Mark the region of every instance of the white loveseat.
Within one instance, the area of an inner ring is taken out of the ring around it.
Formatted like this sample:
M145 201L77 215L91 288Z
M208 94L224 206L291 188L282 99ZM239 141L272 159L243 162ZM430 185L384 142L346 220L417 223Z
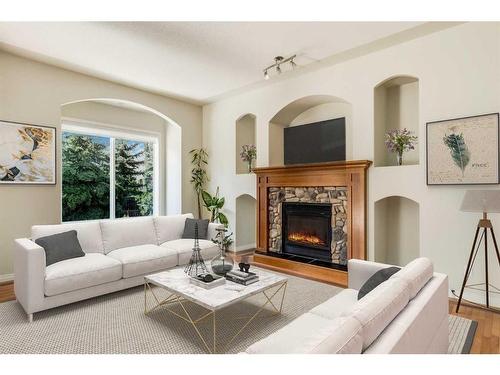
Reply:
M85 299L140 285L144 282L144 275L189 263L194 240L181 238L183 233L186 218L193 218L192 214L180 215L68 223L53 225L34 225L31 230L31 239L25 238L15 240L14 268L14 283L16 298L28 315L29 320L33 320L33 313ZM38 238L75 229L85 256L66 260L46 266L45 250L34 242ZM209 223L207 239L200 239L201 253L206 261L217 255L218 247L210 240L216 236L215 229L220 225Z
M245 353L258 354L316 353L323 354L349 353L353 354L368 353L386 354L391 353L447 353L448 345L448 280L446 275L433 272L432 264L428 258L417 258L358 301L358 291L365 282L369 278L377 271L389 265L359 260L348 260L348 288L296 319L286 326L248 348Z

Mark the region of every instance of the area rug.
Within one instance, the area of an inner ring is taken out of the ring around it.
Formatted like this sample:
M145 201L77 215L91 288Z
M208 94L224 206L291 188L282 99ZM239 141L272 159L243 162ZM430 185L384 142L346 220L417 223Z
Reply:
M190 324L160 309L144 315L144 290L141 286L49 310L35 314L34 323L28 323L24 311L16 301L0 303L0 354L187 354L206 353L205 348ZM245 331L228 347L220 348L220 352L229 353L238 353L244 351L247 347L274 332L309 310L340 292L341 288L288 275L289 280L282 314L273 316L267 313L251 322ZM252 313L265 301L264 296L254 296L246 301L224 309L217 316L217 338L220 343L226 342L238 331L242 324L238 317ZM450 315L449 320L450 343L449 354L469 353L478 322ZM211 322L209 318L206 324L199 327L201 332L208 340L212 327ZM204 310L190 303L190 313L201 316Z
M477 321L475 321L457 316L453 315L449 315L449 343L448 354L469 354L471 349L477 327Z
M144 316L144 290L142 286L56 308L35 314L33 323L28 323L24 312L18 302L12 301L0 304L0 353L101 354L114 354L205 353L205 347L190 324L166 311L158 309ZM288 275L288 284L282 314L271 316L271 310L253 321L229 347L219 350L226 353L238 353L244 351L247 347L274 332L309 310L340 292L341 288ZM265 302L265 296L254 296L247 300L229 307L217 314L217 338L220 343L226 342L237 333L242 324L241 316L249 315ZM210 318L200 327L200 331L207 339L211 337L212 323ZM189 304L190 312L197 317L207 312L193 304Z

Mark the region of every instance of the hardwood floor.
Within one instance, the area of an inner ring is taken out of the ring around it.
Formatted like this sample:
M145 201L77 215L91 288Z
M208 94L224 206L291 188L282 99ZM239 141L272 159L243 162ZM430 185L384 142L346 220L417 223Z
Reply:
M449 305L449 313L477 321L478 325L471 351L472 354L500 354L500 313L491 312L483 309L462 304L459 314L455 314L456 303L455 300L450 300ZM13 283L6 283L4 284L0 284L0 303L15 299Z
M3 302L10 301L15 299L13 284L12 282L7 282L9 283L0 283L0 303Z
M477 321L478 325L473 344L471 350L471 354L500 354L500 313L494 312L469 305L461 304L459 315L455 313L456 304L456 300L450 300L449 305L449 313Z

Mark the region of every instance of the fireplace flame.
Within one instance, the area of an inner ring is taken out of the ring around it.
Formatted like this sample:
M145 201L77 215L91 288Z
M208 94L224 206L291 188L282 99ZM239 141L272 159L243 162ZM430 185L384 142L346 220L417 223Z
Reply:
M296 232L294 233L289 233L288 236L288 240L304 243L306 244L319 245L325 246L325 242L318 237L314 235L308 233L302 232Z

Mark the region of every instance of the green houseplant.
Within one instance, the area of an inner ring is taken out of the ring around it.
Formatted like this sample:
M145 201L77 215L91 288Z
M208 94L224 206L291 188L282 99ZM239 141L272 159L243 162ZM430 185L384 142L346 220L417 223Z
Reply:
M221 212L225 202L225 197L219 197L219 187L217 187L215 196L212 196L211 194L204 190L201 193L204 205L210 213L210 222L217 222L224 225L224 227L228 227L228 220L224 213Z
M201 196L206 183L208 180L208 176L206 171L206 167L208 163L208 153L202 148L198 149L194 149L189 152L192 158L191 162L192 166L191 174L191 178L190 182L192 183L197 196L198 217L201 218L202 216L201 201L202 197Z

